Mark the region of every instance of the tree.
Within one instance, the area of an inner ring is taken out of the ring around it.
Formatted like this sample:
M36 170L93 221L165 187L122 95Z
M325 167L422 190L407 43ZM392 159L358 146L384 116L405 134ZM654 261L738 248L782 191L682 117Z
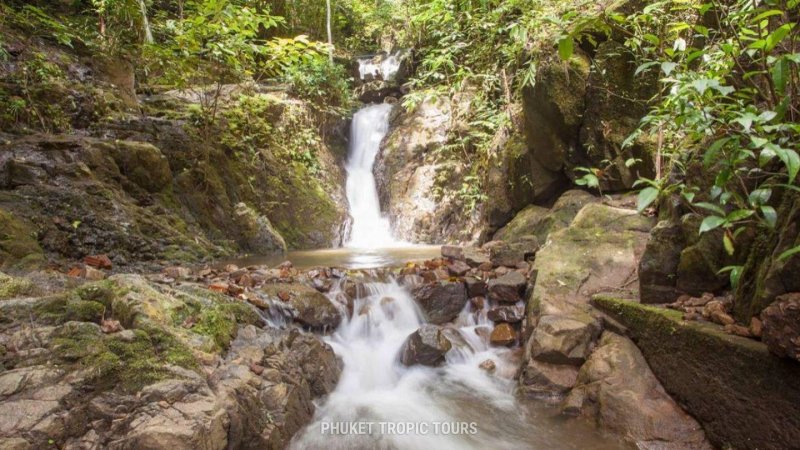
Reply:
M327 35L329 47L329 58L332 63L333 61L333 49L334 51L333 42L332 32L331 17L331 0L326 0L326 21Z

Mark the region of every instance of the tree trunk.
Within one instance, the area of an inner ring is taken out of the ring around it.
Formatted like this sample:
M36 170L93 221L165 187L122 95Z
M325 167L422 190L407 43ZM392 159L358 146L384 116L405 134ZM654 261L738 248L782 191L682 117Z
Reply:
M142 16L142 24L144 31L144 39L145 43L149 44L153 43L153 38L152 33L147 15L145 0L139 0L139 3Z
M332 22L331 5L331 0L326 0L326 17L327 35L329 47L329 56L330 62L333 62L333 53L334 49L333 44L332 29L331 20Z

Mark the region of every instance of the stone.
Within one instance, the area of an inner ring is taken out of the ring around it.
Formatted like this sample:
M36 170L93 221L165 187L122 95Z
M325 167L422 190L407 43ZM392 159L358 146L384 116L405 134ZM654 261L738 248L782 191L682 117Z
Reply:
M513 327L507 323L496 324L490 335L490 344L496 346L508 346L516 342L517 334Z
M546 315L541 317L534 330L529 342L530 355L534 359L553 364L581 365L589 355L601 331L601 325L598 320L590 316L560 316Z
M511 271L500 277L495 279L489 280L488 285L488 296L490 300L498 302L509 303L514 303L521 301L527 284L527 280L523 275L516 271Z
M471 267L479 267L486 263L491 264L490 258L488 254L482 250L474 247L467 247L463 249L464 260Z
M445 360L445 354L452 348L452 344L445 336L441 327L434 325L426 324L409 336L406 340L401 350L401 361L403 365L408 366L416 365L435 366L441 365Z
M698 235L698 231L703 218L695 214L687 214L680 219L687 245L681 252L676 274L676 286L679 291L695 296L699 296L706 292L718 292L729 284L729 275L719 272L723 267L735 263L727 254L723 246L722 230L718 229Z
M489 359L483 361L479 364L479 368L486 371L490 373L494 372L496 369L496 364L493 360Z
M287 245L284 239L266 216L260 214L254 209L242 202L235 204L233 217L240 229L240 236L238 240L240 244L246 249L255 253L266 254L277 252L286 252Z
M736 324L729 324L724 326L723 330L727 333L743 337L752 337L748 327Z
M512 305L513 306L506 305L494 307L488 310L487 315L488 319L494 322L501 322L516 323L521 322L524 318L524 309L522 306Z
M105 269L110 270L113 266L112 262L108 256L104 254L98 255L92 255L84 257L83 262L87 265L99 269Z
M294 320L299 323L312 329L318 329L333 330L340 324L342 317L339 310L327 297L311 287L295 284L277 284L273 285L266 285L261 288L267 295L279 298L289 304L295 313ZM283 299L288 297L288 301Z
M735 320L727 313L724 304L718 300L714 300L709 302L705 305L702 313L705 318L723 326L726 325L734 324Z
M761 338L771 352L779 357L800 360L800 293L789 293L777 297L775 301L762 311L761 315L762 329Z
M536 238L532 236L514 243L507 243L503 241L493 241L486 244L482 248L489 250L490 260L494 266L499 266L516 267L525 262L526 258L532 258L538 250L539 246Z
M464 308L468 300L467 293L464 283L458 282L441 281L422 285L413 290L414 299L426 315L430 323L437 324L443 324L454 320Z
M83 278L92 281L100 281L106 279L106 273L101 270L94 268L90 266L85 266L83 270Z
M458 277L462 277L470 270L470 266L462 261L456 260L447 264L447 268L449 275Z
M579 371L578 367L570 365L551 364L533 359L529 359L527 363L522 369L519 379L519 388L522 393L531 397L536 398L549 400L555 398L561 398L575 385Z
M167 276L176 280L186 279L191 276L191 271L188 267L176 266L171 266L162 270L162 273Z
M462 247L458 246L450 245L445 245L441 247L441 253L442 257L451 259L456 260L463 260L464 257Z
M575 385L564 403L562 410L564 414L586 416L602 424L606 430L625 436L641 448L711 449L699 424L673 401L650 370L641 352L631 340L610 332L604 332L596 349L579 371Z
M562 194L550 209L535 205L529 205L522 210L507 224L494 235L492 239L513 243L533 239L538 243L544 244L551 233L567 227L580 210L587 204L597 202L597 198L585 191L579 190L571 190Z
M595 305L624 324L647 360L649 366L671 396L702 424L708 438L715 447L723 448L731 442L744 443L743 448L754 449L768 448L773 449L790 448L800 441L800 366L794 361L778 358L767 350L767 346L755 340L724 333L718 325L705 322L683 322L679 312L651 307L603 295L592 299ZM766 428L774 431L764 434Z
M752 317L750 322L749 329L751 335L757 338L761 338L763 331L763 322L757 317Z
M466 277L465 281L467 288L467 293L470 298L474 297L485 296L488 292L488 288L486 282L482 280L478 279L474 277Z
M685 244L681 226L670 221L661 221L653 229L640 261L638 271L639 275L640 297L642 303L666 303L673 302L679 295L676 284L678 278L677 273L681 252Z

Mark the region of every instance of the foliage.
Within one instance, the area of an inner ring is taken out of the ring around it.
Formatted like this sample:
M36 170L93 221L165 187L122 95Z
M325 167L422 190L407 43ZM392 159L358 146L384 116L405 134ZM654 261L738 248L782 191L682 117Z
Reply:
M284 79L291 85L291 92L301 98L309 101L314 108L319 111L334 113L344 115L351 102L351 89L344 67L332 62L321 54L317 54L313 57L307 58L296 64L289 66L285 71Z

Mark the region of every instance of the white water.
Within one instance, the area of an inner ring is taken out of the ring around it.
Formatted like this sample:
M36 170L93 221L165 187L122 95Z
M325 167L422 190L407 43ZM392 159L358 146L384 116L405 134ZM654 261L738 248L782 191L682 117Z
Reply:
M362 80L371 75L375 78L379 78L388 81L393 80L400 67L400 53L396 52L387 56L383 59L376 61L375 58L366 58L358 60L359 66L359 73Z
M399 243L392 237L389 219L381 213L376 183L373 173L373 167L382 140L388 131L388 119L392 106L387 104L368 105L354 115L352 123L350 149L346 168L347 174L346 193L353 222L347 246L358 248L385 248L397 246Z
M399 353L407 337L425 322L408 289L392 282L367 284L368 294L355 302L353 317L343 322L335 333L326 340L343 360L344 366L338 386L317 408L314 421L296 436L291 445L293 449L482 449L562 448L567 449L592 448L601 449L620 448L619 444L606 441L583 424L573 422L565 424L554 421L551 411L526 407L518 403L513 394L516 367L511 349L492 347L474 331L477 326L492 326L483 313L474 314L468 305L456 321L455 328L464 341L452 340L453 348L446 354L446 364L439 368L403 366L399 361ZM351 424L364 424L366 433L335 433L333 427ZM490 358L498 365L493 375L479 368L479 363ZM461 433L446 433L444 427L466 427L474 423L474 429ZM402 424L411 424L409 429L399 430Z

